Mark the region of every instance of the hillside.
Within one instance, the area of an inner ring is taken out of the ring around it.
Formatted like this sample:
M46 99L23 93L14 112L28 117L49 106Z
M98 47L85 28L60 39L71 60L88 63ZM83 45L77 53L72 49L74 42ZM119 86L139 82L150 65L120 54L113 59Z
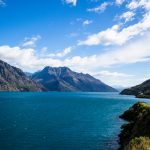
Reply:
M129 122L127 123L122 126L122 130L120 136L119 134L120 140L120 146L121 144L120 150L149 150L150 146L150 109L150 105L142 102L138 102L122 114L120 117L121 118Z
M150 98L150 80L148 80L146 81L141 84L124 90L119 94L126 95L134 95L139 98Z
M33 81L26 76L23 72L23 71L6 63L5 62L0 60L0 91L42 91L41 86L37 83L34 81Z

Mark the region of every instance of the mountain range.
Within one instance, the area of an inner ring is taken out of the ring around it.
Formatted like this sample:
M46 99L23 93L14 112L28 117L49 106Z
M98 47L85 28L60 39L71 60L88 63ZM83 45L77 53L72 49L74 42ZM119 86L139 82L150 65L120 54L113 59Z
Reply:
M5 62L0 60L0 91L71 91L94 92L116 92L117 90L105 84L104 83L88 74L78 73L73 71L66 67L57 67L59 68L53 67L46 67L42 70L32 74L28 73L24 73L21 69L14 67Z
M21 69L14 67L5 62L0 60L0 91L66 91L73 92L71 91L94 92L116 92L117 90L109 86L97 79L88 74L78 73L73 71L66 67L46 67L42 70L32 74L28 73L24 73Z
M53 67L45 67L43 70L35 73L31 76L31 79L41 84L49 91L73 91L92 92L116 92L117 90L105 84L104 83L88 74L78 73L73 71L66 67L57 67L59 68Z

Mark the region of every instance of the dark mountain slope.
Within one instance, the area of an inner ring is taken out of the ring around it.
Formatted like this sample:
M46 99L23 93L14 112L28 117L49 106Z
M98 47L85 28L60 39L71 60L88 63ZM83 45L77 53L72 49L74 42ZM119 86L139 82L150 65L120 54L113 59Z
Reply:
M94 92L116 92L117 90L105 84L99 80L96 79L88 74L78 73L74 72L68 68L66 67L60 67L56 68L50 67L46 67L41 71L37 72L32 75L32 79L40 83L49 91L75 91Z
M41 91L41 86L37 83L34 81L33 81L26 76L23 72L23 71L15 67L11 66L8 64L0 60L0 91Z

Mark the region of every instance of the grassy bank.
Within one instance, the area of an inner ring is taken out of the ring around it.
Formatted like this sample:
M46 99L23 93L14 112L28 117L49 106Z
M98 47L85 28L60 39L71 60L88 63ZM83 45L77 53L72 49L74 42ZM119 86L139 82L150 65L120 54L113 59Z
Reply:
M135 104L121 115L120 118L124 119L125 120L129 122L125 124L120 128L122 129L120 135L119 134L120 140L120 146L121 144L120 150L150 150L150 105L142 102L139 102Z

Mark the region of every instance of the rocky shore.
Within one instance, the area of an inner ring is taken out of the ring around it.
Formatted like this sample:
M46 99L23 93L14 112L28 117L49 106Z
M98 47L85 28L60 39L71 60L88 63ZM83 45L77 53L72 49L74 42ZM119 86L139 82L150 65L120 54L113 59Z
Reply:
M122 129L120 135L119 134L120 142L120 150L150 150L150 105L143 102L138 102L131 107L120 116L120 118L128 122L124 124L121 128Z

